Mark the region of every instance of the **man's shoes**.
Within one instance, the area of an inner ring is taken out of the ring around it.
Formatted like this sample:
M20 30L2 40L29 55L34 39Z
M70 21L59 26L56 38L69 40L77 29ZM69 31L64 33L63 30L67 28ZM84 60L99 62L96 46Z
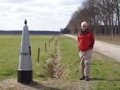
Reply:
M85 80L85 76L83 76L79 79L81 80Z
M89 76L83 76L79 79L82 80L89 81L90 80Z
M90 79L89 76L86 76L85 79L87 81L91 80Z

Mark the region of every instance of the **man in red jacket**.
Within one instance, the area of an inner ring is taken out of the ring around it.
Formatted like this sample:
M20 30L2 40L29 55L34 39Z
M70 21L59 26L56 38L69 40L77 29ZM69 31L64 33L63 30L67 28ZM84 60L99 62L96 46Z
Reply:
M78 42L79 54L81 67L81 71L82 77L81 76L80 80L84 80L89 81L90 80L89 77L90 63L91 58L92 54L92 50L94 45L94 36L92 32L88 27L87 21L86 23L85 21L81 23L81 29L78 34L77 36L78 38Z

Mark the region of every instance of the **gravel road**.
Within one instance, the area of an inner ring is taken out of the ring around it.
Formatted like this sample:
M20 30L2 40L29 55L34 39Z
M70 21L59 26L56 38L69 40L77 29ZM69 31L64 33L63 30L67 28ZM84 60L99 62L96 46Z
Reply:
M115 59L115 60L120 62L120 46L118 45L111 44L99 41L97 41L95 40L94 50L95 50L105 55L110 57L111 58ZM64 35L75 39L76 41L77 39L78 38L74 35L70 35L66 34Z

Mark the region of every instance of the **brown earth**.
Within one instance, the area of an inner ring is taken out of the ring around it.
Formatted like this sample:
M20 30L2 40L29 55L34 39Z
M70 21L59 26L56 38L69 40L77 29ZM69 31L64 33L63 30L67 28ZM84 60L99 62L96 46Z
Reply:
M89 86L89 82L85 81L71 81L60 79L51 79L53 80L49 79L51 80L39 81L35 80L31 83L27 85L28 84L24 84L18 83L16 79L6 79L0 82L0 90L88 90Z

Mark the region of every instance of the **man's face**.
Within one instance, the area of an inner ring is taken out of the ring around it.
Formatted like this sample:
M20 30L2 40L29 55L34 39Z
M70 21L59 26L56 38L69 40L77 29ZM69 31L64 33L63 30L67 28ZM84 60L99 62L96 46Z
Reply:
M81 25L82 32L83 30L84 32L87 28L88 27L87 24L85 24Z

